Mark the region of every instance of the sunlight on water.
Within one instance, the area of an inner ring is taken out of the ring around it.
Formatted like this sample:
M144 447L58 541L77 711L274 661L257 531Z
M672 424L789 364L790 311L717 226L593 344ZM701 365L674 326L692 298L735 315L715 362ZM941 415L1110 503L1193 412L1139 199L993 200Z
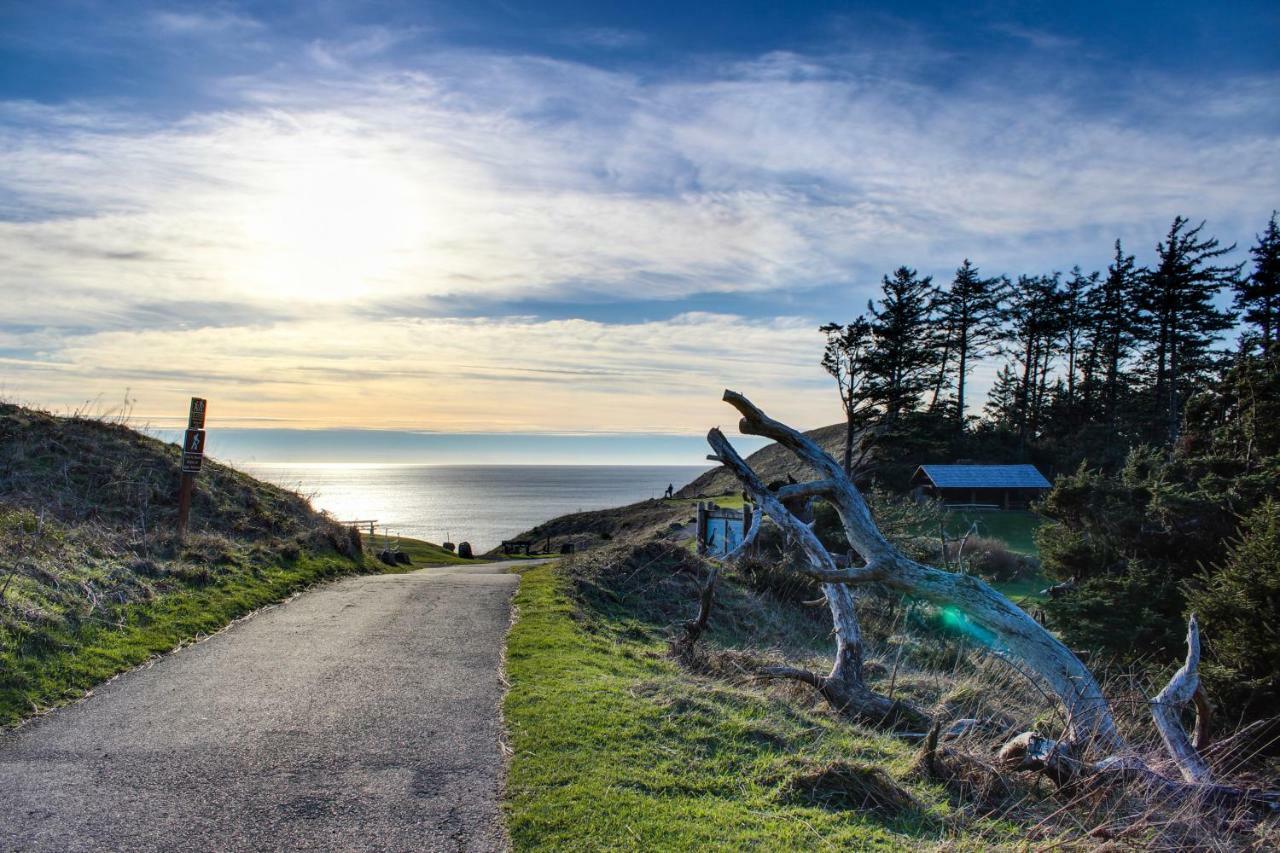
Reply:
M293 464L256 463L243 466L250 474L308 496L316 507L341 520L377 519L379 527L407 536L434 541L469 541L478 552L496 547L501 541L561 514L605 508L661 496L669 483L678 489L704 469L690 466L449 466L333 463Z

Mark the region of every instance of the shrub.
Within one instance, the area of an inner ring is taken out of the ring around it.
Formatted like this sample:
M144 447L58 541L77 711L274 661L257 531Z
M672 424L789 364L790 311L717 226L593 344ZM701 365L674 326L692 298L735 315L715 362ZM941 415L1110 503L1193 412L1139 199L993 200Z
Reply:
M967 572L978 575L987 580L1005 582L1033 575L1038 567L1033 560L1010 550L1002 540L990 537L969 537L964 543L963 551L960 550L960 541L948 542L948 563L954 565L958 556Z
M1228 708L1231 714L1274 711L1280 701L1280 636L1274 628L1280 621L1280 503L1267 499L1243 520L1239 538L1234 542L1222 564L1200 574L1188 590L1188 605L1199 617L1207 650L1202 672L1211 694Z

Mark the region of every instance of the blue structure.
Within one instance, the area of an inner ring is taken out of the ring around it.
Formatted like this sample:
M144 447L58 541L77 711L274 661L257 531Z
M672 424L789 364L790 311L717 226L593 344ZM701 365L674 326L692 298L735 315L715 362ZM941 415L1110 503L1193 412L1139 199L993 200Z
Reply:
M984 509L1005 509L1024 508L1033 500L1040 497L1051 488L1051 483L1031 464L1001 465L930 465L921 465L912 476L913 492L918 499L931 498L941 500L950 506Z

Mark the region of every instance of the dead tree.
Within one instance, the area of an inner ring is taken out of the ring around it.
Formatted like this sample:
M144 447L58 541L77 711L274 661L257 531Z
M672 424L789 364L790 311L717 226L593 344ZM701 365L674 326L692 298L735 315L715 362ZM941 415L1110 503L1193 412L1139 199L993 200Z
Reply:
M1064 738L1058 742L1029 731L1010 741L1000 753L1006 767L1044 770L1064 784L1085 773L1124 778L1136 774L1175 791L1186 785L1222 800L1274 803L1275 797L1210 784L1208 767L1195 750L1179 720L1179 710L1198 693L1199 631L1194 616L1189 624L1187 661L1153 703L1153 717L1171 757L1186 781L1167 779L1149 768L1121 737L1109 706L1095 678L1080 660L1033 618L979 578L919 564L901 553L879 531L863 498L839 464L807 436L769 417L741 394L726 390L723 398L741 413L740 432L771 438L819 473L816 481L786 485L772 493L717 427L707 435L715 457L735 474L763 511L798 541L807 559L803 573L822 583L835 625L837 648L832 672L825 676L789 667L771 668L765 675L794 679L814 686L832 706L864 720L910 719L929 728L924 714L869 691L862 679L862 640L854 604L854 587L871 582L964 614L983 635L987 647L1049 689L1064 706L1068 723ZM820 497L835 507L848 540L863 564L839 569L810 526L795 516L785 505L809 497ZM1110 757L1087 765L1079 758L1090 746Z
M837 632L837 661L829 679L860 688L852 691L861 697L861 640L850 587L873 582L940 606L960 609L987 637L994 653L1025 663L1059 697L1068 710L1073 740L1093 739L1112 749L1122 745L1114 720L1096 680L1078 659L1028 614L978 578L929 567L909 559L886 540L875 523L862 496L834 459L804 434L774 420L737 392L726 391L723 398L741 412L740 431L769 438L794 453L822 477L815 481L787 486L772 494L717 428L707 436L717 456L739 479L771 518L795 537L809 560L804 572L824 584ZM822 497L836 509L849 542L863 561L862 565L840 570L811 529L786 510L781 501L800 496ZM787 674L800 680L811 680L796 673Z

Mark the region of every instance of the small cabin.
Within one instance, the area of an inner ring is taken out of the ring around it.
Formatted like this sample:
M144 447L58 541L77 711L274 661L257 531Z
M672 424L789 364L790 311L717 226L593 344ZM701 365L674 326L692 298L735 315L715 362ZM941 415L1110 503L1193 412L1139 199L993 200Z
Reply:
M1041 497L1051 488L1051 483L1031 464L999 465L920 465L911 479L913 493L918 500L929 498L943 501L948 507L987 510L1025 509L1032 501Z

